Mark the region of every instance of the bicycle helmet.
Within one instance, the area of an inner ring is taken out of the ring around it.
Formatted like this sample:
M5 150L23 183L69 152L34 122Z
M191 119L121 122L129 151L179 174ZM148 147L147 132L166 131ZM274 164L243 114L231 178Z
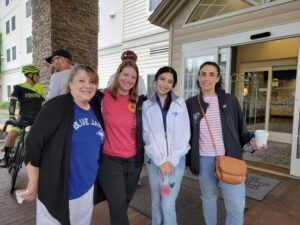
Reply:
M22 73L26 75L26 74L33 73L33 74L38 73L40 72L40 68L34 65L29 64L31 65L26 65L22 67Z
M122 61L128 59L135 61L137 61L137 55L135 54L136 53L130 50L127 50L123 52L121 56Z

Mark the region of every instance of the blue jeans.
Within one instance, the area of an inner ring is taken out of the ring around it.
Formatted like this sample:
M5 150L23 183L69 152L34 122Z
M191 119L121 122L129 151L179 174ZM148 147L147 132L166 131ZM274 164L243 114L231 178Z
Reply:
M168 175L169 179L170 189L170 194L167 196L160 196L160 184L162 177L159 173L159 167L156 166L150 158L147 162L147 167L149 180L151 195L152 222L152 225L177 225L176 213L175 206L176 201L181 184L185 168L185 155L180 160L178 165L174 168L174 172L172 174Z
M226 212L226 225L243 225L244 216L245 200L245 183L235 185L227 184L221 181L218 181L214 175L215 156L199 156L200 168L200 172L199 177L200 187L202 195L202 202L203 212L206 224L207 225L217 225L217 206L218 190L218 186L221 189L223 196Z

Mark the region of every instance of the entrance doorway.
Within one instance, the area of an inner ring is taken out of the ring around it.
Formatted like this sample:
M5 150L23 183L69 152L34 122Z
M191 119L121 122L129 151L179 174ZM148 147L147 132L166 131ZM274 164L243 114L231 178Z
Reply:
M254 154L245 153L244 159L255 162L257 166L265 167L270 164L271 169L282 168L288 169L285 173L289 173L291 161L291 153L293 132L295 100L297 72L298 52L287 56L283 53L276 53L274 58L272 51L273 45L282 45L281 40L267 42L238 47L236 65L238 73L232 79L234 90L231 92L236 95L240 102L249 130L253 131L261 129L269 131L269 142L267 151L260 151ZM255 49L263 55L258 57L246 55L245 52L251 53ZM298 41L293 48L297 50L299 43ZM284 46L289 39L284 39ZM248 50L251 46L251 51Z
M288 153L285 170L285 173L293 176L300 177L300 99L296 96L300 96L300 56L299 52L300 34L300 22L286 24L270 27L263 29L255 30L188 43L182 45L181 54L181 82L179 82L179 89L184 97L188 97L198 92L197 87L194 85L199 67L197 59L207 55L213 56L212 60L218 63L221 67L221 73L224 82L223 86L226 92L234 94L239 100L244 111L250 130L263 129L268 129L270 136L268 146L273 148L282 149ZM260 33L265 31L271 32L271 36L262 40L250 40L249 36L254 33ZM270 165L266 157L259 161L259 167L264 167L264 165ZM273 156L272 151L267 151ZM285 155L280 152L279 156ZM285 30L284 34L280 31Z

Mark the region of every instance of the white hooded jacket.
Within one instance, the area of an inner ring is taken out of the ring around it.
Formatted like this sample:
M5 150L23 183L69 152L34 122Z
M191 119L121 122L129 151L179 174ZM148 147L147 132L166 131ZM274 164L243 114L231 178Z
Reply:
M162 112L158 102L155 95L143 103L143 136L145 144L145 151L148 157L152 159L155 165L158 166L167 161L170 161L175 168L178 165L180 158L186 154L190 148L189 139L190 141L190 126L188 113L184 98L176 96L173 91L171 94L171 102L170 107L167 114L166 121L166 133L164 128Z

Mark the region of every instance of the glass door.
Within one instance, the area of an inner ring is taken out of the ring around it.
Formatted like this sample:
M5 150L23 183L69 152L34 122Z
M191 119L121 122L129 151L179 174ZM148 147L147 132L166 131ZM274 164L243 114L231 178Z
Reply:
M243 110L246 121L250 130L262 129L269 130L269 125L268 123L270 115L269 111L270 93L271 67L266 67L264 68L247 68L242 70L241 75L237 79L236 92Z
M254 130L261 129L268 130L270 134L269 139L271 141L286 143L291 144L292 135L294 103L295 98L296 70L290 68L263 67L259 68L243 68L237 87L236 92L239 97L240 103L242 107L246 121L250 130Z

